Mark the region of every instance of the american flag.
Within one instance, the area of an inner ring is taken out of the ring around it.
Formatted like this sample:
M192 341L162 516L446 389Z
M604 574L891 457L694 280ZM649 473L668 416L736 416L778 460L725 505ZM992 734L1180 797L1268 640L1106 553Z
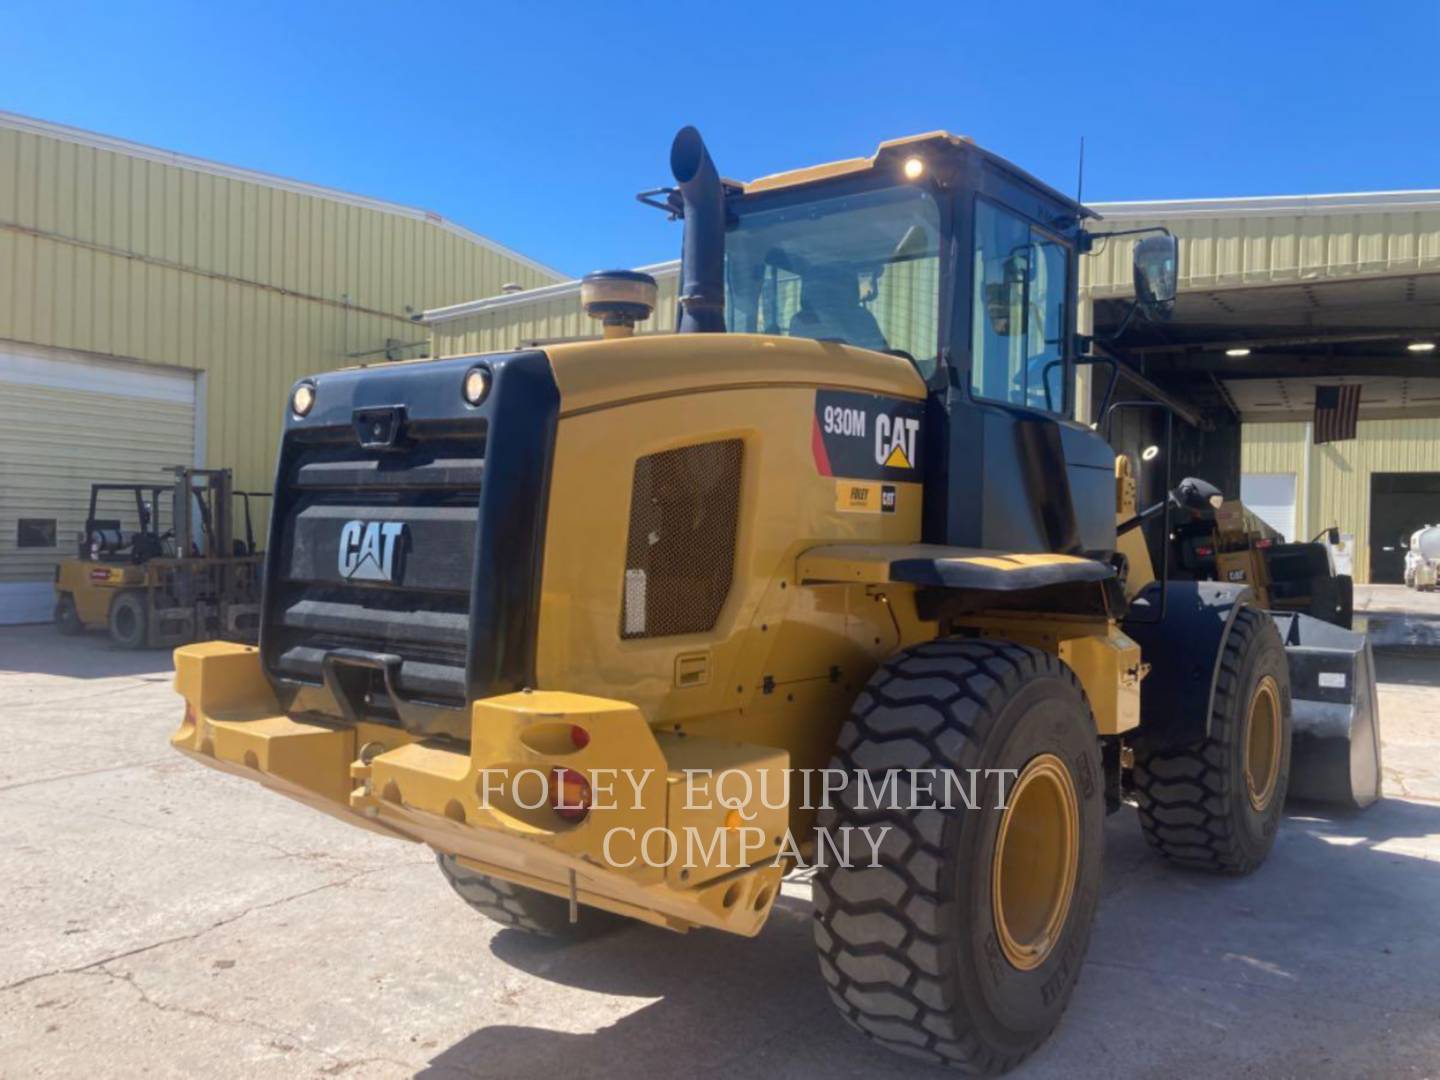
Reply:
M1356 438L1361 391L1360 384L1317 386L1315 392L1313 435L1314 444L1320 444Z

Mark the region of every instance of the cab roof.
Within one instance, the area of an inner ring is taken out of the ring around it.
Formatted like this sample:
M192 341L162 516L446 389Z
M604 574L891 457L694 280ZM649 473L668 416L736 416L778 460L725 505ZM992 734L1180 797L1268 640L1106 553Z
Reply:
M999 156L978 146L972 138L943 131L933 131L882 141L872 156L851 158L768 175L739 185L746 195L792 188L871 170L902 155L925 154L956 156L969 152L978 155L994 166L1042 192L1080 217L1099 218L1098 214Z

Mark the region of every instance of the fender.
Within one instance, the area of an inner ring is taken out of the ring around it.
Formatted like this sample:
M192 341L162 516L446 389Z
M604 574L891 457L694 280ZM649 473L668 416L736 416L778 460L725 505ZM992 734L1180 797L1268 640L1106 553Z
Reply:
M823 583L909 584L918 586L990 592L1011 592L1071 584L1100 583L1116 577L1112 565L1082 556L1042 552L1019 553L978 548L923 544L843 544L818 546L802 552L797 560L797 576L802 584Z
M1141 722L1137 735L1145 747L1152 750L1189 745L1208 737L1224 642L1240 610L1255 603L1249 587L1225 582L1172 580L1165 584L1164 601L1161 605L1161 582L1149 583L1135 598L1121 626L1127 636L1138 643L1151 670L1141 684Z

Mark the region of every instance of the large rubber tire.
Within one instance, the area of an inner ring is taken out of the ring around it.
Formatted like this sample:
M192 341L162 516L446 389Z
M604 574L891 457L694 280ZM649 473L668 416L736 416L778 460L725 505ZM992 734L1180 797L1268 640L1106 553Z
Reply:
M437 853L438 865L453 889L472 908L502 926L549 938L577 941L599 936L624 926L629 921L616 914L581 905L577 923L569 922L569 901L470 870L457 862L453 856Z
M821 972L837 1006L850 1023L878 1043L907 1055L986 1075L1014 1067L1048 1038L1070 1000L1087 950L1100 886L1104 816L1102 772L1095 724L1075 674L1053 655L998 640L945 640L906 649L881 666L857 699L831 764L853 776L866 771L879 783L887 770L930 769L1026 769L1027 763L1059 761L1075 795L1075 827L1068 901L1027 970L1013 964L1002 949L995 910L995 881L1002 880L996 850L999 841L1001 776L980 774L975 809L881 807L854 781L818 817L821 828L890 827L873 868L867 855L850 866L822 866L814 879L814 932Z
M124 649L139 649L146 646L148 634L148 609L143 591L124 591L115 596L110 605L108 623L110 638L117 647Z
M81 634L85 628L79 616L73 596L69 593L63 593L58 598L55 604L53 614L53 620L59 634L66 636L75 636Z
M1235 875L1250 873L1262 864L1272 847L1282 814L1289 777L1291 749L1291 702L1287 658L1277 628L1269 615L1252 607L1241 609L1223 645L1208 739L1183 748L1150 752L1137 748L1132 777L1142 830L1149 844L1168 860L1182 865ZM1271 680L1279 711L1274 782L1258 806L1252 795L1246 768L1248 738L1261 722L1252 708L1266 680Z

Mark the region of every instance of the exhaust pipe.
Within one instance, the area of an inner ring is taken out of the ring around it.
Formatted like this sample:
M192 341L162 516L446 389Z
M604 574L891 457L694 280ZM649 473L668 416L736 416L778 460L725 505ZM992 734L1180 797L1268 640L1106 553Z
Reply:
M725 332L723 280L725 236L725 210L722 184L700 134L693 126L685 126L674 137L670 154L671 168L683 201L684 234L682 248L678 332Z

